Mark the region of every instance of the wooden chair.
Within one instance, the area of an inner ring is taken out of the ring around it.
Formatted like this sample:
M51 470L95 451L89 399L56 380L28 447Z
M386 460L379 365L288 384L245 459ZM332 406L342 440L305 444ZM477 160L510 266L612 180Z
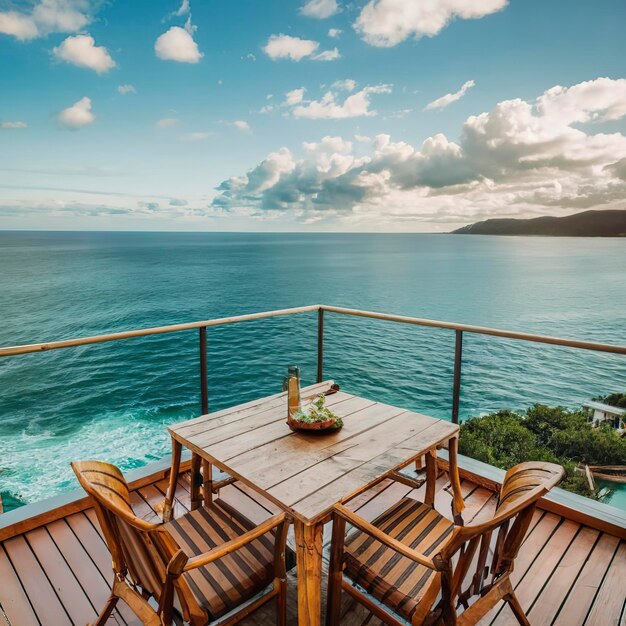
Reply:
M217 503L202 507L166 523L152 523L138 517L133 511L127 484L120 470L112 464L95 461L81 461L71 463L79 481L93 500L96 513L106 542L112 556L114 579L111 595L94 626L104 626L120 598L125 601L145 626L170 626L175 615L182 614L184 621L194 626L204 626L228 614L221 623L233 625L273 597L277 597L277 624L286 625L286 573L285 560L288 520L284 514L276 515L256 527L235 511Z
M334 509L327 615L327 626L340 624L341 590L345 590L386 623L396 626L410 622L413 626L474 625L501 599L508 603L520 624L530 626L515 595L510 579L514 561L531 521L537 501L563 478L564 470L560 465L538 462L526 462L507 471L500 493L496 511L490 521L463 526L456 525L427 505L406 497L370 524L341 504ZM345 538L346 522L356 528Z

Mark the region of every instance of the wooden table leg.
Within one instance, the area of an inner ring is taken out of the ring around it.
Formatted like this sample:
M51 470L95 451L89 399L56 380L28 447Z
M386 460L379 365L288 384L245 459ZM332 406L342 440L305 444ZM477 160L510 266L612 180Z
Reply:
M163 504L163 521L167 523L171 519L175 494L180 468L182 445L172 437L172 463L171 467L168 487L165 500Z
M294 524L297 554L298 594L298 626L321 626L321 599L323 523L308 525L296 519Z
M437 453L436 448L427 452L425 456L426 464L426 488L425 492L424 503L430 506L434 505L435 494L437 475Z
M452 511L455 523L462 525L463 521L461 515L464 505L461 488L458 466L458 436L454 436L449 442L448 457L449 476L452 488L453 495L452 506Z
M200 472L201 460L200 456L195 453L192 453L191 464L191 473L190 480L191 478L190 507L192 511L200 507L202 500L200 490L203 483L202 473Z
M208 461L202 458L202 475L203 479L202 490L203 501L205 506L210 506L213 499L213 473L212 464Z

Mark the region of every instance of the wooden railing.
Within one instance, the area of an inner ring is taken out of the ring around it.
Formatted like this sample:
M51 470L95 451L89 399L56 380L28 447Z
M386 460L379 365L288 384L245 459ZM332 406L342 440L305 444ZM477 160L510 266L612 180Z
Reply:
M317 311L318 315L317 350L317 381L321 382L323 378L324 334L324 316L326 312L335 314L355 316L386 321L455 331L454 369L452 393L452 405L451 420L458 424L461 385L463 338L465 333L469 333L601 352L626 355L626 346L576 340L462 324L324 305L312 305L299 307L157 327L65 340L0 348L0 357L5 357L139 337L199 329L200 394L202 413L208 413L209 401L208 388L207 341L207 328L217 326Z

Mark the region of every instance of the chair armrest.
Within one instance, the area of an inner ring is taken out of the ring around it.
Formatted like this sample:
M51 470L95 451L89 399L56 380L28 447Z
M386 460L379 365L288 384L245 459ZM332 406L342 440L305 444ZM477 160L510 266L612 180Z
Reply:
M207 565L237 550L280 525L284 523L289 523L289 519L285 513L281 513L274 516L242 535L219 546L218 546L207 552L190 558L185 565L182 571L187 571Z
M334 506L334 512L349 523L376 540L386 545L403 556L412 560L430 569L437 570L433 560L386 534L376 527L342 505L339 504Z

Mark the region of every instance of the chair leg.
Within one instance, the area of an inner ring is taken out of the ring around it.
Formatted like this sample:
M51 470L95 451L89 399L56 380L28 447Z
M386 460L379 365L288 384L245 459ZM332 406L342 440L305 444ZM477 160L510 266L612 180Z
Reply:
M278 585L278 593L276 597L277 626L287 626L287 584L285 579L280 579Z
M527 618L514 592L512 591L503 598L509 605L515 616L517 620L521 626L530 626L530 623Z
M142 595L136 591L124 580L115 580L113 586L112 594L123 600L135 614L144 626L163 626L163 622L160 617L154 609Z
M105 626L105 625L116 605L119 599L116 595L111 594L108 599L104 607L98 616L96 620L91 626Z

